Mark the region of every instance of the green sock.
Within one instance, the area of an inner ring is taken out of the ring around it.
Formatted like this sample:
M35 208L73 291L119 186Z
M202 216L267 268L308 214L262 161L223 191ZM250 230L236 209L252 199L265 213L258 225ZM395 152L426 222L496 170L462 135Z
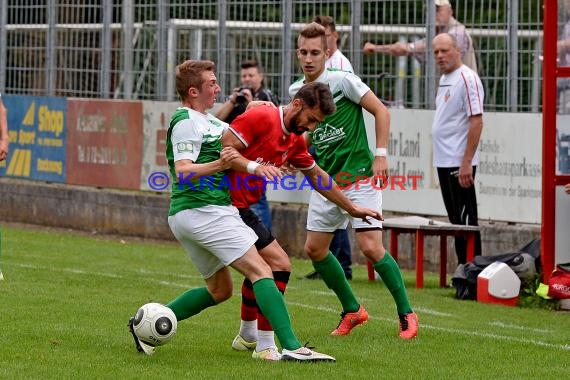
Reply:
M412 312L412 310L402 276L398 265L387 250L383 258L373 265L374 268L379 274L389 290L396 303L398 314L406 314Z
M206 287L197 288L191 289L180 295L175 299L169 302L166 306L172 309L178 320L179 321L186 319L196 314L209 307L216 305L216 302L208 291Z
M329 251L327 256L322 260L317 262L313 261L313 267L321 276L328 288L334 291L342 305L344 312L355 312L359 310L360 305L347 280L341 265L331 252Z
M283 296L279 291L273 279L269 278L263 278L253 283L253 289L257 303L263 314L267 318L271 325L281 344L282 348L290 350L296 350L302 346L295 335L293 331L290 318Z

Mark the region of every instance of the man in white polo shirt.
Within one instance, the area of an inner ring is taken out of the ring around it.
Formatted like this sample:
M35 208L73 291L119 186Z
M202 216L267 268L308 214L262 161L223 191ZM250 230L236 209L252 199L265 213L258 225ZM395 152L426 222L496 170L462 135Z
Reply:
M451 224L478 225L477 206L474 177L479 160L478 147L483 126L483 111L484 89L477 73L462 63L460 51L455 36L443 32L433 39L433 48L435 60L441 72L436 100L436 110L432 128L432 138L434 149L434 165L437 169L443 199ZM460 264L466 263L466 239L461 237L455 237L456 253ZM481 255L481 241L478 233L475 244L475 255Z

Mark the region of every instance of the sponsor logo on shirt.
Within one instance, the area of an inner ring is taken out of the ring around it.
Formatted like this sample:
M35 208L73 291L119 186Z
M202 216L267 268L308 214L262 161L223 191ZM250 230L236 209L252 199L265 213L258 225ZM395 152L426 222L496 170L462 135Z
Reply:
M179 153L191 153L194 151L194 147L192 142L178 142L176 146L178 154Z
M320 144L343 139L345 136L344 127L337 128L327 123L323 127L319 128L314 131L312 139L315 144Z

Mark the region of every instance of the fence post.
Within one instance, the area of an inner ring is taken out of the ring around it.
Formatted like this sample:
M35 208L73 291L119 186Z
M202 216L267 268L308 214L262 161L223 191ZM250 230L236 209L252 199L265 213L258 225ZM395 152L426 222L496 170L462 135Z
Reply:
M133 47L134 25L134 13L133 0L123 0L122 10L123 28L123 69L122 67L123 75L123 98L128 100L132 99L133 81Z
M292 66L291 61L292 59L291 54L296 47L292 49L292 29L291 25L292 21L292 0L284 0L283 7L283 17L282 21L283 25L282 42L282 63L281 90L280 99L282 103L286 103L289 98L289 94L288 89L292 82L291 79Z
M160 0L158 3L158 12L157 37L157 57L156 80L155 84L156 92L156 100L164 100L166 91L166 82L167 38L167 25L169 22L169 0Z
M507 47L509 58L507 66L508 77L507 100L507 109L511 112L517 112L518 86L518 26L518 0L517 0L507 2L508 12L508 33L509 37L507 43Z
M227 48L227 29L226 25L227 17L227 0L220 0L218 3L218 27L216 39L218 54L216 65L217 69L218 83L222 86L222 91L218 96L218 101L222 102L225 101L223 93L227 93L231 94L231 85L228 81L228 76L227 74L228 70L226 62Z
M56 76L56 71L57 69L55 59L56 55L54 53L56 45L57 31L56 32L57 16L57 5L55 0L48 0L47 7L47 18L48 28L46 36L46 61L45 65L46 85L46 96L55 96Z
M432 47L432 41L435 36L435 25L436 7L434 2L428 0L427 4L426 49L426 79L425 86L426 92L425 97L427 109L435 109L435 99L437 90L435 86L436 80L435 59L433 58Z
M362 20L362 7L361 0L352 0L351 25L351 61L355 74L359 75L362 71L362 65L361 40L360 27Z
M0 44L0 92L4 92L6 84L7 58L7 30L8 0L0 0L0 41L2 41Z
M111 54L112 38L111 23L112 19L113 5L111 0L104 0L102 5L103 25L101 32L101 61L100 78L99 82L100 86L100 97L104 99L109 98L110 92L111 62Z

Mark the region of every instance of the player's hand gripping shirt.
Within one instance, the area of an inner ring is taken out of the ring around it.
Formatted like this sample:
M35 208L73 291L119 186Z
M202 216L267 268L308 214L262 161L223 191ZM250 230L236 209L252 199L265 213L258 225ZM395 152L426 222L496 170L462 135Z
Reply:
M228 125L211 115L201 113L185 107L179 107L171 117L167 135L166 155L172 180L172 188L169 215L173 215L182 210L196 208L208 205L231 205L227 183L224 179L224 172L219 172L200 179L191 176L184 176L175 171L175 162L184 159L190 160L197 164L211 162L219 159L222 147L221 142L221 137Z
M239 152L246 158L264 165L272 165L280 168L284 163L288 162L297 169L306 170L313 168L315 164L314 160L308 152L304 137L290 133L286 130L283 120L283 107L276 108L262 105L248 110L233 121L229 129L246 147ZM263 191L263 182L261 178L247 173L238 172L231 170L229 174L232 203L238 208L246 208L259 201ZM267 186L274 186L272 183Z
M328 84L333 96L336 107L336 111L331 115L327 116L310 135L319 161L319 166L329 174L338 183L338 177L343 178L342 185L346 187L347 181L354 183L357 176L372 176L372 170L373 156L369 148L364 121L362 108L359 103L361 99L370 89L359 77L351 73L327 68L315 81ZM289 93L292 98L304 84L304 78L290 85Z

